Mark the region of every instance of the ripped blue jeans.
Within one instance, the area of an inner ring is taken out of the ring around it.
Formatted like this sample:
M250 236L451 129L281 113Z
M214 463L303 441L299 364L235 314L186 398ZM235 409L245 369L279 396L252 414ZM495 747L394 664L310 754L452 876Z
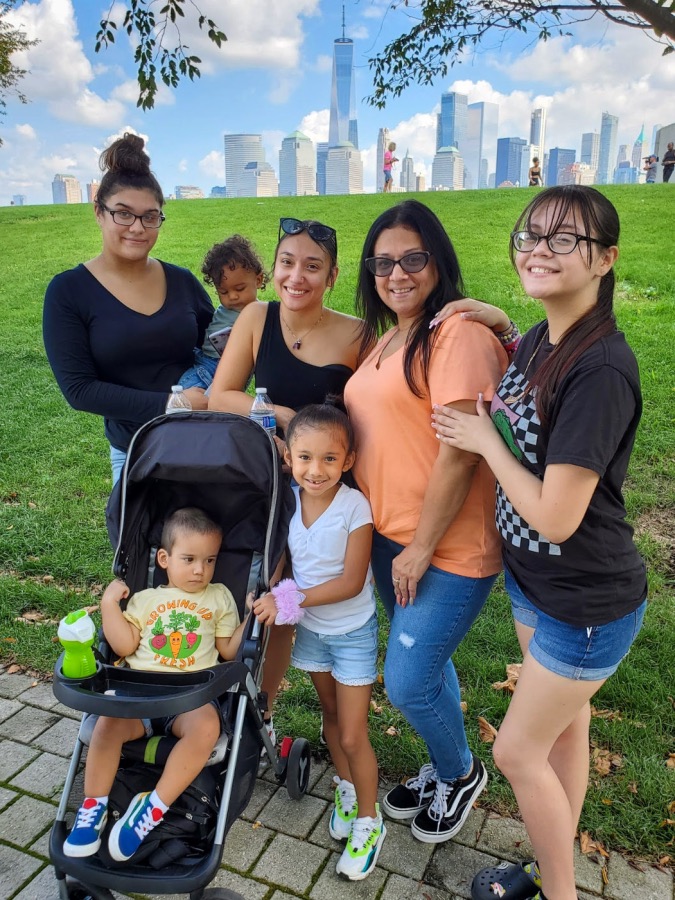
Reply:
M483 607L497 576L473 578L451 574L431 565L418 584L415 603L406 607L394 606L384 670L384 679L388 697L425 741L429 754L441 780L450 781L470 773L472 758L465 734L463 716L460 704L460 688L451 656ZM373 542L373 569L379 594L386 608L392 595L391 562L403 550L402 546L376 533Z

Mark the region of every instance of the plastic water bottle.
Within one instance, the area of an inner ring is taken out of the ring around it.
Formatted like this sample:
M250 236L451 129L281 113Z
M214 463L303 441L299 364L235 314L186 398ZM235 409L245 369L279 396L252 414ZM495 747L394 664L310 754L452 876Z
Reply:
M86 678L95 674L97 666L92 647L95 639L96 629L93 621L84 608L67 614L60 622L58 629L58 637L65 651L62 667L63 675L70 678Z
M255 397L249 415L252 420L257 422L262 427L273 437L276 433L276 419L274 407L268 395L265 387L257 387Z
M192 406L189 400L184 393L183 385L174 385L171 389L171 394L168 399L165 412L168 414L174 413L185 410L191 410Z

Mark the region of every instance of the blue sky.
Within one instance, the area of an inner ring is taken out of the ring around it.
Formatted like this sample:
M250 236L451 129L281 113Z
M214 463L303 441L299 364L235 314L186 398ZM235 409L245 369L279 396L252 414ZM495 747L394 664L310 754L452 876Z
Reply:
M278 171L278 151L283 136L298 128L315 140L327 139L333 40L341 34L341 2L320 0L197 0L199 7L219 24L230 40L218 52L195 30L185 29L184 39L203 61L201 78L174 91L162 90L154 110L144 113L135 107L137 94L131 48L123 33L114 49L94 54L95 28L108 7L107 0L35 0L20 4L11 16L41 42L16 61L30 72L21 87L32 102L24 106L11 100L0 128L5 144L0 150L0 205L7 205L14 194L25 194L29 203L51 203L51 179L57 172L76 175L83 184L97 176L98 153L117 135L128 129L146 136L153 167L167 195L179 184L198 184L207 195L213 185L224 184L223 133L262 132L268 160ZM360 146L363 153L365 190L375 190L377 129L388 126L401 151L409 150L417 170L429 176L435 147L435 116L442 91L450 89L468 93L470 102L487 100L500 103L499 137L529 137L530 111L537 106L548 107L547 145L580 149L581 132L598 131L603 110L619 116L619 143L633 144L643 125L648 144L654 125L674 122L675 53L664 59L658 44L635 30L596 20L578 27L574 35L539 44L515 35L466 59L433 85L411 88L380 112L364 103L371 85L367 59L407 26L410 7L390 10L390 0L346 0L347 35L354 39Z

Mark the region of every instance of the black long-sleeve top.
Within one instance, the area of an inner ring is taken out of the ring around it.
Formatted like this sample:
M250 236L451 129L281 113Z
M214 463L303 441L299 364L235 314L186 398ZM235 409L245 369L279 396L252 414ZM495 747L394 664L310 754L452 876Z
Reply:
M106 437L115 448L125 450L138 427L163 412L171 387L192 364L194 348L201 345L214 308L204 288L187 269L162 262L166 280L166 295L164 305L152 315L145 315L127 307L116 298L81 264L56 276L47 288L43 313L43 338L48 358L58 384L72 408L104 416Z

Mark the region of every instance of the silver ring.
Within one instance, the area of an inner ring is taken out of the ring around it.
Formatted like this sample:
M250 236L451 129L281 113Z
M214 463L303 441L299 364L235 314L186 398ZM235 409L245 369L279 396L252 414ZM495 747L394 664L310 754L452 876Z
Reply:
M392 582L395 584L401 583L400 582L401 578L392 578Z

